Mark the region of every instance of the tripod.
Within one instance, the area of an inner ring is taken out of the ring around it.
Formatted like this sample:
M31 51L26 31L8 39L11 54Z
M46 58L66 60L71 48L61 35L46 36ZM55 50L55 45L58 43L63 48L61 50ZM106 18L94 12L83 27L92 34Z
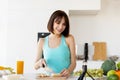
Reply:
M82 67L82 73L78 79L79 80L83 80L83 78L84 78L86 74L89 74L87 75L93 79L91 80L95 80L87 71L87 66L88 54L88 43L85 43L84 52L84 59Z

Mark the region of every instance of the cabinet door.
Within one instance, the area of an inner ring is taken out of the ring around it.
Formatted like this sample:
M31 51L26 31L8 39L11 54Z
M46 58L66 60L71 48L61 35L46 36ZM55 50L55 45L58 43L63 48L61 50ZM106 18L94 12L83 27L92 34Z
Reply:
M70 0L69 4L68 5L68 9L73 10L100 10L101 6L101 0Z

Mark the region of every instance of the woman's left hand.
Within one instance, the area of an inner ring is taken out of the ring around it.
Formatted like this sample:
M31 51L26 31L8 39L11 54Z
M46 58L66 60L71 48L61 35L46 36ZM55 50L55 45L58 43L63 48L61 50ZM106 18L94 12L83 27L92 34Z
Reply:
M60 74L64 77L69 77L70 73L71 72L67 69L64 69Z

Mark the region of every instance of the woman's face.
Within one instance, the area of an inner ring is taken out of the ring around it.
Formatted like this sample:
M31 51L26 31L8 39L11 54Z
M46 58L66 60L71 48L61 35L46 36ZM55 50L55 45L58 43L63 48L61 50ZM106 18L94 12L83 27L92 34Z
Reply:
M54 34L58 34L59 35L65 30L66 26L65 20L63 16L62 19L56 19L54 20L53 29Z

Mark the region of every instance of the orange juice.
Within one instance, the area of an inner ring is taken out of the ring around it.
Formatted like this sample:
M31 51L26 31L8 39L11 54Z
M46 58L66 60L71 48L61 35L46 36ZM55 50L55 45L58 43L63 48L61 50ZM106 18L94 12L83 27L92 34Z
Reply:
M23 74L24 68L24 61L17 61L17 74Z

